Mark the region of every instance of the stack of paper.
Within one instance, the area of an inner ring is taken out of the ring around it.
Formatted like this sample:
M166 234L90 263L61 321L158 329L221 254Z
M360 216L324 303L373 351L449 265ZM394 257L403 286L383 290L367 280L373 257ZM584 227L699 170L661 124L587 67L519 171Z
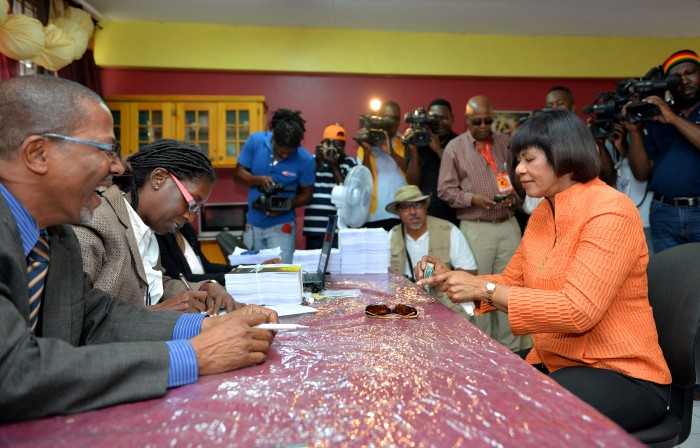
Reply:
M234 265L248 265L259 264L270 259L279 258L281 251L280 247L268 249L264 249L257 251L247 251L239 247L236 247L233 253L229 255L229 264Z
M364 229L341 229L339 232L339 243L341 254L341 273L346 274L381 273L386 273L389 265L389 244L387 232L381 228L377 229Z
M239 266L225 276L227 290L235 300L241 303L263 305L301 304L302 300L302 283L301 266L293 264L269 264L267 265L253 265Z
M302 271L312 272L316 272L318 267L319 260L321 253L321 249L305 250L296 249L294 253L293 258L293 264L302 264ZM331 249L327 271L332 274L341 274L341 261L340 250L336 248Z

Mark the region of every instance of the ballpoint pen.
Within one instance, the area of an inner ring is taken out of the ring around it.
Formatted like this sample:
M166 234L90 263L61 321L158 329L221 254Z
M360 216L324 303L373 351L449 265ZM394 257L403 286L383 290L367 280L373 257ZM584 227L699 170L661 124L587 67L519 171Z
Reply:
M184 274L183 273L179 273L179 277L186 289L186 290L191 291L192 291L192 289L190 285L185 278Z
M266 323L264 324L260 324L253 327L254 328L273 330L289 330L306 329L310 327L298 324L280 324Z

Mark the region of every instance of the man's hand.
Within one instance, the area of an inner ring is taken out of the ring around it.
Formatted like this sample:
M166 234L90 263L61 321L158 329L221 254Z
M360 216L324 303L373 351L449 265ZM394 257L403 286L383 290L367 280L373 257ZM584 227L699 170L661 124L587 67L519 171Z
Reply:
M496 202L489 198L483 195L479 194L474 194L472 197L472 206L479 207L489 210L497 204Z
M435 153L441 159L444 151L440 144L439 135L431 131L430 132L430 139L429 146Z
M668 124L673 124L679 117L671 108L666 102L657 96L649 96L642 101L656 105L660 109L661 113L653 117L652 119L661 123Z
M158 304L147 306L148 309L155 310L162 310L177 311L187 313L199 313L205 310L206 306L205 302L207 297L207 293L203 291L186 291L178 295L169 299L161 301Z
M451 271L439 258L432 256L426 255L418 262L414 268L414 277L417 281L423 279L423 274L427 266L427 263L431 263L434 265L433 272L433 276L442 273Z
M241 313L235 312L222 316L204 319L207 323L207 329L190 340L197 359L200 375L216 374L245 367L250 365L263 363L266 359L268 351L274 337L273 331L251 328L256 325L271 321L269 315L262 313Z
M608 138L613 144L613 145L620 157L625 157L628 151L627 132L625 128L622 124L616 123L614 126L615 130L614 134Z
M243 307L243 304L237 303L221 284L210 282L204 284L204 289L206 293L206 310L208 314L218 314L220 309L225 308L228 314L237 309Z
M274 185L276 183L275 182L272 177L268 176L257 176L257 181L258 181L257 185L262 186L270 185Z

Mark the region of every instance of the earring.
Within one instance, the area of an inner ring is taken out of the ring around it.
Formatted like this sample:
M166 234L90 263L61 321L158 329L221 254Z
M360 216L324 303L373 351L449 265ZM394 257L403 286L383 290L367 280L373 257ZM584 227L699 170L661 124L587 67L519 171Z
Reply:
M157 184L154 186L155 190L158 190L160 185L158 184Z

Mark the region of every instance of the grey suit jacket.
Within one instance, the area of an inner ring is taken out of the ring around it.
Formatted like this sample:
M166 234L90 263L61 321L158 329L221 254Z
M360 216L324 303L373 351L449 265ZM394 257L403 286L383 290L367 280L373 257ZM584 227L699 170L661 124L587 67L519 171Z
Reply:
M94 281L95 286L129 303L144 305L144 297L148 286L146 276L133 229L122 193L115 185L104 192L101 205L96 208L90 222L86 225L73 227L80 242L85 271ZM185 287L180 280L163 275L164 299L173 297L185 291ZM204 282L192 283L192 288L196 290ZM160 260L155 268L164 273Z
M41 335L34 336L28 325L29 314L26 263L16 222L4 199L0 195L0 422L16 421L58 414L75 413L120 403L147 399L165 395L169 363L168 349L164 341L171 339L174 326L181 313L162 311L150 311L140 306L129 305L95 288L83 270L79 244L70 226L65 225L49 228L50 262L40 314Z

